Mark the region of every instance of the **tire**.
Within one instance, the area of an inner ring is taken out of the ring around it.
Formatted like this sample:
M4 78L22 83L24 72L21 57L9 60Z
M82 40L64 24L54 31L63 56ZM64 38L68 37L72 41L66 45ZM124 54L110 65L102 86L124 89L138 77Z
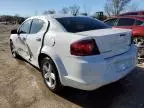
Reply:
M10 45L11 53L13 57L14 58L18 58L19 57L15 49L15 47L12 41L10 41Z
M43 78L46 85L49 89L50 90L55 93L60 93L58 92L62 91L63 87L60 81L59 77L58 72L54 63L49 57L45 57L45 58L41 60L41 66L40 66Z

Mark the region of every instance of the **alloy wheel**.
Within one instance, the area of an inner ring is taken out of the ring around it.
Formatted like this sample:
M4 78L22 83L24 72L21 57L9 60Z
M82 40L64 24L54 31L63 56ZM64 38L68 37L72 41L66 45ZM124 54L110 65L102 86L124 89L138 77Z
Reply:
M51 63L47 62L46 61L43 65L43 73L44 79L46 83L50 89L54 89L56 85L56 77L54 73L53 72L53 67Z

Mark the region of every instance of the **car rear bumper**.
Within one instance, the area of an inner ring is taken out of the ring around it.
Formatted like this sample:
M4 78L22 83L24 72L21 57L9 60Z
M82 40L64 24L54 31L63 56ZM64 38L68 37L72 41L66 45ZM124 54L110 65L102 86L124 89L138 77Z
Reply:
M105 85L116 81L124 77L129 73L136 67L137 61L137 49L135 45L132 45L128 52L125 53L117 56L105 59L102 59L102 57L96 58L95 57L92 59L85 58L85 60L80 59L76 59L68 57L67 60L70 59L69 62L70 60L69 64L65 64L66 70L70 70L66 72L69 74L66 76L64 76L64 80L63 84L66 86L70 86L76 88L84 90L93 90Z

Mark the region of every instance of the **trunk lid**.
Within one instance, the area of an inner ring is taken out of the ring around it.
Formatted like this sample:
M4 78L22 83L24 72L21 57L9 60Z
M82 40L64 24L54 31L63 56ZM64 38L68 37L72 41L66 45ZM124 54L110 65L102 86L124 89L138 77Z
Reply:
M129 50L131 42L131 30L121 29L116 28L112 28L108 29L94 30L91 31L81 32L80 32L76 34L87 36L93 37L91 38L95 39L97 45L100 51L100 53L105 57L103 58L108 58L114 56L124 53Z

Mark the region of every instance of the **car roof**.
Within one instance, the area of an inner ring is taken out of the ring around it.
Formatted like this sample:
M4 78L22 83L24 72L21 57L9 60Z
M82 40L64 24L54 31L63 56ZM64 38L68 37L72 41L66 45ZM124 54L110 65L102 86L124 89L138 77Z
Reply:
M109 19L118 18L129 18L136 19L144 21L144 15L126 15L122 16L113 16L108 19L109 21Z
M77 16L67 15L65 15L61 14L63 15L59 14L61 15L55 14L51 14L53 15L46 15L38 16L34 16L27 19L41 18L46 17L44 18L51 19L61 18L72 17L88 17L86 16L81 16L83 15L79 16L81 15Z
M139 15L144 15L144 10L140 11L138 11L128 12L120 14L121 16L128 15L136 14Z

